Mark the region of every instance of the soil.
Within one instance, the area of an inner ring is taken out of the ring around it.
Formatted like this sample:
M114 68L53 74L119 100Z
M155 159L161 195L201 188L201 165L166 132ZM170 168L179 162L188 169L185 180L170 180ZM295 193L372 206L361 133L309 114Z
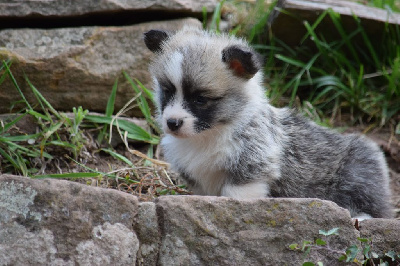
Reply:
M99 172L98 176L90 178L81 178L73 179L73 181L87 184L93 186L115 189L129 193L138 196L141 201L151 201L160 195L173 194L192 194L186 188L184 183L179 177L179 175L168 169L168 165L162 161L162 156L159 150L154 151L158 160L150 162L144 154L148 151L149 146L142 143L135 142L129 143L129 149L120 141L114 139L112 142L114 148L117 152L130 160L136 167L131 167L124 162L115 158L101 148L95 140L97 130L84 130L83 135L86 140L86 143L76 161L72 159L72 154L57 147L48 147L48 151L55 157L52 161L48 161L38 158L31 159L31 165L39 170L38 174L58 174L62 173ZM390 170L390 185L392 193L392 202L395 209L395 217L400 220L400 136L393 134L394 130L389 128L371 129L366 135L377 143L381 147L385 154ZM21 120L13 130L19 133L32 133L34 126L31 119L27 119ZM344 133L364 133L368 127L364 126L358 126L356 127L348 127ZM0 175L3 169L0 155Z

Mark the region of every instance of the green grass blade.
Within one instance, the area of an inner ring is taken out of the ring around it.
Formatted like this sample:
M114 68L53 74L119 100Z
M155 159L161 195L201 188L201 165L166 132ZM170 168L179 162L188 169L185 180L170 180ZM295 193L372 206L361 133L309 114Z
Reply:
M328 10L325 10L317 19L310 28L310 29L303 37L300 42L302 45L306 39L310 36L310 32L315 32L315 30L322 21L326 16L328 12Z
M214 31L218 33L220 32L219 28L221 17L221 11L222 7L224 4L226 0L221 0L217 5L213 13L213 14L210 25L209 29Z
M336 12L331 9L328 9L328 13L335 27L339 33L343 40L345 40L346 45L350 51L354 59L359 64L360 64L360 60L356 51L353 45L353 44L348 37L347 34L342 26L342 24L340 21L340 15Z
M138 79L135 79L135 81L146 95L152 102L155 106L156 104L156 102L154 98L154 93L153 95L152 91L148 90Z
M136 79L136 82L138 82L138 85L128 76L126 72L124 72L125 77L128 81L133 89L138 96L137 101L138 105L148 124L159 134L161 134L161 130L158 126L154 121L151 110L146 99L142 93L143 92L147 95L150 100L155 104L154 97L152 93L141 83Z
M106 117L112 117L114 110L116 96L118 85L118 78L117 78L113 86L110 96L109 96L106 108L106 114L105 112ZM99 133L99 134L97 138L98 143L102 143L108 129L108 127L106 123L103 128Z
M105 148L101 149L101 150L109 154L115 158L125 163L130 166L130 167L135 168L135 166L129 159L122 155L109 149L106 149Z
M13 126L17 123L24 117L25 117L27 113L23 113L25 114L22 114L15 119L5 124L3 128L0 124L0 129L2 134L6 132Z
M202 26L205 31L207 27L207 9L204 5L202 8Z
M17 90L22 98L24 102L28 108L28 109L32 110L33 109L27 100L22 92L22 91L18 85L15 78L12 73L7 62L3 60L3 66L5 67L6 71L7 72L9 77L10 77L12 82L14 86Z
M111 117L113 115L115 102L116 94L118 86L118 78L117 78L113 86L112 91L109 97L106 108L106 115L107 117Z
M0 153L5 159L7 161L12 164L15 169L20 171L19 165L17 161L12 158L4 149L0 148Z
M42 106L43 110L47 109L44 107L46 107L59 119L61 119L61 116L44 97L36 88L30 81L27 77L26 75L25 78L25 79L37 99ZM45 106L42 105L43 102Z
M0 136L0 141L7 142L5 141L18 142L26 141L30 139L36 139L42 135L39 133L36 134L25 135L9 136Z
M118 124L119 128L123 130L128 132L128 137L135 140L138 140L150 143L153 143L157 142L158 144L158 138L152 135L142 128L131 122L121 119L115 119L114 122L114 126ZM112 118L110 118L102 116L94 115L88 115L84 118L88 121L95 123L103 124L107 124L110 125L112 121Z
M101 174L94 172L83 172L79 173L72 173L58 174L54 174L36 175L30 177L33 179L41 179L45 178L62 179L69 179L88 178L92 178L99 177Z
M44 120L47 121L52 121L52 120L49 116L45 115L44 115L33 110L28 110L27 113L33 116L37 119L39 119L39 118Z
M364 43L367 47L369 52L372 57L374 63L377 69L381 68L381 61L380 61L376 52L367 34L361 24L361 22L359 18L357 16L353 15L354 18L360 30Z

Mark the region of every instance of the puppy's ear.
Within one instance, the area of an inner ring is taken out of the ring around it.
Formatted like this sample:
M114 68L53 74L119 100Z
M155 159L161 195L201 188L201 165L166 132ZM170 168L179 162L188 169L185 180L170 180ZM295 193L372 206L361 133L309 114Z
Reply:
M151 30L145 33L144 34L144 41L146 45L149 50L155 53L157 52L161 52L162 48L162 43L169 38L169 34L165 31L161 30Z
M262 68L263 62L262 56L248 48L235 45L227 47L222 51L222 61L227 64L228 68L232 70L236 76L248 79L250 79Z

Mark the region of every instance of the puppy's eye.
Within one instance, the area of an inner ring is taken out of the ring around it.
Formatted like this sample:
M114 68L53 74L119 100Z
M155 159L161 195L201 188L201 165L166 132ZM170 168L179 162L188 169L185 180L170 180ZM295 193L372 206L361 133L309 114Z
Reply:
M204 106L209 100L209 98L202 96L197 96L194 101L195 104L199 106Z
M166 97L171 97L173 94L174 93L173 90L169 89L163 89L163 92Z

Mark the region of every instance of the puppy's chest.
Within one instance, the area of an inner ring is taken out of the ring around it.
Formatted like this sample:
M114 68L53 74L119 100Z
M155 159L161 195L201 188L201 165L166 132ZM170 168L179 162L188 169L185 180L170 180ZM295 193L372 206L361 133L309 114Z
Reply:
M227 148L214 143L194 142L175 139L167 135L162 141L162 145L166 159L172 166L176 170L184 174L197 186L201 189L197 194L220 195L221 188L226 178L226 172L224 168L224 165L227 159Z

